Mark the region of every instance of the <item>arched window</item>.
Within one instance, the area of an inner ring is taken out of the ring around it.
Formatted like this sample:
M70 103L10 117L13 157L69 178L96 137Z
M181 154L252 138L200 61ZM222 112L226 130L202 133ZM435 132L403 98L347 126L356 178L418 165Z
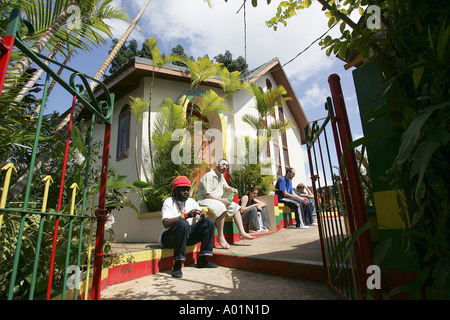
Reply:
M266 82L266 86L268 90L272 88L272 83L271 82L267 77Z
M128 105L125 105L122 109L119 115L118 124L117 152L116 157L116 161L121 160L129 156L129 147L130 125L130 109Z

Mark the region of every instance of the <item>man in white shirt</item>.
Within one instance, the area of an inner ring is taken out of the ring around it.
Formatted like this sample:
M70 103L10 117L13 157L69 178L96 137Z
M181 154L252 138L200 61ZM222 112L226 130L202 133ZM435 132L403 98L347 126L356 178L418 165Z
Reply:
M164 201L161 212L162 218L163 229L160 236L159 243L162 248L174 248L174 264L172 272L172 277L180 278L183 276L182 271L182 263L185 259L186 250L186 246L195 244L201 241L201 246L199 254L199 259L197 263L197 268L215 268L218 266L211 263L206 260L206 256L213 256L215 221L208 217L205 211L201 209L197 202L188 196L192 184L186 176L179 176L172 182L173 195Z
M224 236L224 227L226 214L227 216L232 217L239 231L239 235L240 239L246 239L251 240L256 238L246 233L244 228L240 211L240 207L241 206L229 199L222 198L224 191L229 191L233 193L237 193L237 189L230 187L226 181L224 174L229 166L228 160L222 159L215 164L215 166L200 179L197 195L200 205L208 207L210 211L212 211L215 217L218 233L218 243L225 249L229 249L230 247Z

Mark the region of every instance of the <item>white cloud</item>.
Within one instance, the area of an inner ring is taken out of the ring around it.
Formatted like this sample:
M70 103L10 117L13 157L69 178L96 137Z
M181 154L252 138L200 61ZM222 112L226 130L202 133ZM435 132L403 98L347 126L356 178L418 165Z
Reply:
M329 95L329 91L327 88L321 87L316 83L315 83L308 89L305 92L299 99L304 110L310 110L314 108L321 107L323 107L327 96Z
M187 54L196 58L207 54L211 58L228 50L232 53L234 58L245 55L244 28L244 9L237 12L242 5L242 1L233 1L215 0L211 10L203 0L166 0L162 1L151 1L146 11L138 24L142 29L142 33L134 31L130 39L135 39L139 42L148 37L156 36L158 40L158 45L165 53L178 44L182 44ZM269 6L264 2L254 9L248 1L246 7L246 47L247 59L250 70L276 57L284 64L293 58L327 30L327 19L321 10L321 6L315 2L309 9L299 12L298 16L291 18L288 22L287 27L280 25L277 32L269 28L264 23L275 15L279 1L272 1ZM327 57L316 42L311 48L284 68L293 85L297 85L330 68L337 58ZM115 4L127 6L130 17L132 20L146 0L134 0L130 1L116 0ZM126 29L126 24L111 22L117 31L117 37L121 36Z
M211 58L228 50L232 53L234 58L245 55L244 30L244 10L237 12L244 1L234 1L214 0L212 9L202 0L152 0L138 24L143 32L135 30L128 39L135 39L141 44L145 38L155 36L162 51L168 53L178 44L182 44L187 54L196 58L207 55ZM266 1L260 1L259 6L254 9L247 0L246 11L246 50L249 69L253 69L277 56L283 66L328 30L328 21L318 2L314 0L311 7L298 12L298 15L287 21L287 28L279 24L277 32L267 27L265 22L273 17L281 0L277 0L266 6ZM356 122L356 133L361 132L352 78L350 70L345 71L340 61L335 56L327 57L317 42L293 61L283 67L303 107L307 112L308 119L314 120L327 116L324 107L326 97L330 95L327 79L331 73L339 73L348 107L350 122ZM114 0L115 4L126 7L131 20L135 17L146 0ZM116 29L115 36L119 39L127 28L128 24L111 21L111 25ZM329 34L335 38L341 35L336 26ZM355 22L359 17L352 17Z

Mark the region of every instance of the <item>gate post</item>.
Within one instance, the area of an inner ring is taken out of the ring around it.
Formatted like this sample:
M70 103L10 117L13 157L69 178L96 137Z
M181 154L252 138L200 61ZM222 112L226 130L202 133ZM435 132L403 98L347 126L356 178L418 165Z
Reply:
M101 282L101 278L103 257L104 230L106 217L105 213L106 193L106 189L108 170L108 166L110 143L111 129L112 125L108 123L105 127L104 146L102 160L101 178L98 208L94 211L97 217L97 226L96 237L94 265L93 275L92 296L94 300L100 300Z
M356 230L362 228L368 221L360 180L358 167L355 154L353 150L346 150L348 144L352 142L352 138L346 109L340 82L340 77L336 74L331 74L328 79L336 116L341 144L345 162L348 184L350 191ZM360 250L363 269L362 272L363 277L366 281L366 269L373 264L373 251L372 242L369 229L360 235L358 241L360 245ZM365 281L361 284L361 294L364 299L367 295L367 289ZM375 290L375 297L380 298L381 290Z
M15 36L14 35L18 29L20 20L19 11L13 10L11 14L10 20L7 29L6 34L4 39L0 38L0 96L1 98L4 83L11 55L15 40Z

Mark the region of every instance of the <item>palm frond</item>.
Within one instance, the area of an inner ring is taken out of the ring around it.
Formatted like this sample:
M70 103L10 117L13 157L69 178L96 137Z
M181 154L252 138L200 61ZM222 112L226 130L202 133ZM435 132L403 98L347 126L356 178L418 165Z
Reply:
M295 128L295 126L293 126L289 119L286 119L282 120L277 120L271 124L269 125L269 129L278 130L280 130L280 132L283 132L291 128Z
M264 129L264 124L261 118L259 117L246 114L246 115L243 116L242 120L246 123L253 127L253 128L257 130Z
M144 102L140 97L129 97L132 101L131 105L130 103L130 108L134 115L135 115L137 122L141 122L143 120L143 116L148 107L151 102L149 101Z
M221 87L222 87L224 93L224 97L226 97L234 95L238 90L243 89L249 90L248 88L242 80L241 77L241 73L238 71L234 71L230 73L226 67L224 67L219 69L219 75L222 79L223 83L221 83Z
M226 105L224 103L224 98L218 96L216 92L212 90L209 90L203 93L197 103L197 106L199 109L200 114L202 118L206 117L209 114L220 111L225 111L231 113L231 109Z
M191 80L191 88L195 87L205 80L213 78L218 72L218 68L222 65L219 63L212 63L208 57L203 57L195 61L191 59L186 60L186 64L187 64L190 70L192 82Z
M172 132L177 129L185 128L186 124L186 112L183 106L178 105L174 103L170 98L164 100L159 113L156 115L155 119L154 132L158 135L164 135L167 131Z

